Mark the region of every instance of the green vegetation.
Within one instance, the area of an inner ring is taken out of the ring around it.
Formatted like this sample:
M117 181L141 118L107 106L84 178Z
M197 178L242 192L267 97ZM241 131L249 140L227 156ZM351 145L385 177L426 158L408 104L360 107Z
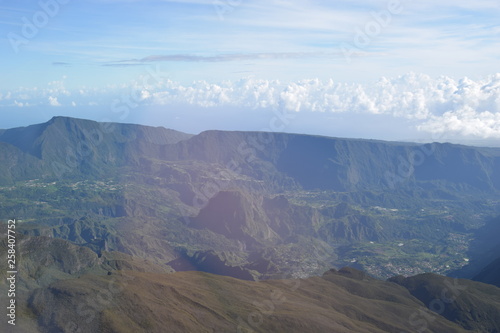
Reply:
M0 132L0 211L2 216L16 218L19 222L16 230L33 251L36 245L47 250L25 262L25 289L32 301L30 307L46 330L58 329L63 316L53 320L43 301L63 301L61 306L74 306L73 300L60 299L66 291L77 301L81 294L97 293L116 272L124 270L159 273L187 270L197 270L247 279L263 280L289 278L309 278L307 283L319 283L322 289L310 289L311 294L320 294L334 287L315 277L333 267L354 266L379 279L399 275L408 276L426 272L460 275L467 270L472 277L485 265L500 255L497 238L500 212L500 150L440 144L426 145L427 156L402 177L400 161L409 161L415 150L424 149L422 145L270 133L266 144L262 144L260 133L209 131L193 136L166 129L115 123L113 131L103 132L100 123L57 116L48 123ZM151 303L172 306L149 294L136 296L128 290L112 303L117 307L98 308L101 320L91 328L125 331L157 331L164 309L157 313ZM189 297L155 277L133 273L137 281L167 297L174 296L187 312L195 310L217 317L214 321L234 324L236 319L254 309L249 305L231 313L227 306L251 294L251 289L262 290L276 282L238 285L247 292L233 299L221 296L223 306L208 313L202 312L214 304L205 304L196 297ZM349 330L362 332L367 322L381 330L400 331L402 325L368 317L359 318L360 311L350 309L339 314L328 308L321 316L333 316ZM283 311L280 321L261 329L284 330L300 323ZM149 311L127 320L133 301L143 302ZM196 328L198 318L168 319L180 328ZM288 295L317 309L310 296ZM454 327L446 321L436 331ZM324 329L321 319L317 318L318 332ZM88 283L94 279L97 284L88 290ZM187 280L199 277L185 273ZM359 285L359 291L374 287ZM286 309L295 315L299 308ZM47 263L47 268L40 268L39 262ZM226 329L222 324L212 329ZM338 296L338 290L329 296Z

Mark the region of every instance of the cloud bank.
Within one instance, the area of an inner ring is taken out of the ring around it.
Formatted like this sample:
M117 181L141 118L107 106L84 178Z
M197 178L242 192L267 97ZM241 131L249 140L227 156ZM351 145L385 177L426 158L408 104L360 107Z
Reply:
M197 81L187 85L167 79L149 80L147 76L135 82L119 86L112 86L101 90L84 88L72 90L65 88L64 81L50 83L47 87L23 88L13 91L0 92L0 106L19 106L34 105L59 106L91 105L110 106L118 99L129 98L128 103L144 105L188 105L206 108L234 108L234 113L241 109L281 109L291 112L307 113L311 112L328 114L333 113L348 113L392 116L410 120L418 130L424 132L483 138L500 138L500 72L477 81L466 78L456 79L444 76L435 78L422 74L409 73L395 78L382 78L372 84L336 82L332 79L328 80L311 79L289 82L251 78L215 83L204 81Z

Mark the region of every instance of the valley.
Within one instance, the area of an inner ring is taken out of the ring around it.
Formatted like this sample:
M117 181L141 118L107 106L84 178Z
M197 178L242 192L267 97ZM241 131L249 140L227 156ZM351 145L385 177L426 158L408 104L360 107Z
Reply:
M0 155L3 171L0 181L0 216L17 219L21 247L35 248L37 243L51 250L40 254L48 269L38 268L32 252L24 252L22 282L25 308L39 319L39 327L60 327L60 321L51 323L36 299L60 297L52 292L57 284L72 295L86 281L103 279L128 270L142 283L148 284L159 277L136 276L134 272L183 276L196 279L196 271L232 278L264 286L278 280L316 279L332 269L346 269L378 284L397 275L399 280L428 273L444 276L471 278L500 256L496 234L500 212L500 149L471 147L439 143L419 144L333 138L279 133L207 131L194 136L166 129L126 124L105 124L73 118L55 117L47 123L3 131L0 135ZM122 331L127 329L116 326L125 310L99 309L100 325ZM135 321L130 327L153 327L159 318L151 318L148 324ZM125 306L129 296L120 294L119 306ZM418 162L414 155L420 151L428 153ZM67 300L67 306L74 307L76 299ZM71 259L58 251L69 251Z
M60 237L97 250L108 249L133 253L133 244L129 243L126 249L119 245L126 241L119 231L126 226L130 215L153 224L155 219L162 218L175 220L161 227L161 236L155 235L160 230L148 230L142 225L141 230L134 232L166 244L189 257L200 251L213 250L226 253L233 257L232 265L242 265L257 266L249 260L268 260L280 273L290 267L297 267L296 276L304 277L319 274L329 266L314 263L314 257L304 257L301 248L306 244L296 240L285 242L273 242L248 254L230 240L230 233L222 240L208 230L199 227L193 228L197 220L179 221L180 212L175 209L175 204L163 204L159 201L175 200L158 186L150 185L146 188L136 183L125 183L111 179L104 181L46 182L36 179L0 188L0 196L3 210L9 216L20 216L21 229L27 234ZM483 225L487 218L495 215L496 203L477 204L476 210L458 212L460 208L453 209L454 215L449 214L454 201L433 200L425 202L427 209L409 208L388 208L358 204L350 198L350 205L338 197L348 197L348 193L297 191L275 196L286 205L293 204L296 209L306 209L321 215L323 219L305 230L305 234L324 242L319 247L329 264L336 267L354 266L380 278L386 278L396 275L410 276L426 272L432 272L445 275L468 264L468 253L474 230ZM268 271L261 266L256 270L264 279ZM104 238L107 244L98 249L96 243ZM199 240L195 242L184 239L189 234ZM349 229L350 222L358 224L356 229ZM133 199L138 192L142 197L139 202ZM155 260L154 256L144 253L144 258ZM397 228L399 232L395 233L388 228ZM336 217L335 221L328 220L332 215ZM141 241L139 247L148 245Z

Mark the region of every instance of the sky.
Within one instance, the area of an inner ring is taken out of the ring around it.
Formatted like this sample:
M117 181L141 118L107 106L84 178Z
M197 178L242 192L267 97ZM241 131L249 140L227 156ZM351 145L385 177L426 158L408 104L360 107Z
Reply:
M0 0L0 129L44 122L57 115L167 127L191 133L212 129L235 130L261 130L389 140L472 142L499 142L500 136L500 2L496 0L453 0L328 0L165 0L161 1L137 0Z

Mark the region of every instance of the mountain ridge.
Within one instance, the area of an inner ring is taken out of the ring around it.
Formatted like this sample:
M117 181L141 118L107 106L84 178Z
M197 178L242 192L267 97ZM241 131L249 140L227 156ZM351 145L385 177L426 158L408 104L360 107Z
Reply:
M403 185L408 182L437 180L430 175L429 168L441 178L456 182L460 176L467 180L466 184L479 189L500 189L500 174L495 171L500 165L500 149L488 148L489 156L484 155L482 148L437 143L427 144L405 143L360 139L349 139L282 133L228 131L205 131L197 135L191 135L163 128L128 124L102 123L66 117L55 117L46 123L7 130L0 135L0 141L8 143L42 160L51 159L65 169L75 166L85 173L85 167L90 168L87 173L97 172L100 167L107 169L109 164L138 163L136 155L144 154L158 156L171 160L196 159L224 165L233 162L245 170L248 163L259 162L264 171L272 167L266 163L275 164L274 173L288 175L298 179L300 186L307 188L336 188L346 190L356 188L356 184L370 184L371 188L392 187ZM450 174L440 166L460 162L459 158L466 159L466 163L461 162L464 171L458 175ZM398 155L399 160L388 164L375 164L374 154ZM94 159L96 155L101 155L97 169L92 167L88 160ZM384 179L374 182L373 173L382 174ZM337 175L332 178L327 175L335 166ZM311 162L292 166L302 158ZM317 180L303 178L316 174ZM219 149L222 141L227 145L223 150ZM299 150L304 156L293 155ZM485 173L491 173L494 177L488 178ZM484 171L478 170L479 166L488 169ZM126 153L120 157L119 150ZM345 156L349 156L350 162L345 160ZM470 173L477 176L465 177ZM335 150L337 155L331 155ZM42 158L42 152L47 155Z
M164 332L166 327L173 331L262 332L302 332L313 328L315 332L373 332L399 332L408 328L408 320L413 330L425 329L442 332L467 332L459 324L426 310L424 304L401 284L375 279L362 272L352 268L332 269L320 276L304 279L255 281L247 281L200 272L187 272L167 273L150 263L137 261L131 265L121 267L117 262L131 260L126 257L108 253L100 259L93 255L91 251L79 251L77 246L66 241L35 236L31 237L21 236L22 243L32 244L21 249L24 260L19 282L17 323L21 332L73 332L75 328L85 332L105 331L114 332ZM43 273L28 267L34 267L41 259L50 261ZM437 283L424 276L422 280L435 288L446 286L442 281ZM475 292L482 285L472 281L468 285L468 292ZM42 242L48 246L40 253L33 252L33 247ZM62 256L67 258L65 266L56 260ZM491 296L500 295L500 289L494 288ZM4 291L6 284L2 279L0 290ZM466 322L475 325L478 321L473 319ZM34 285L38 288L24 288ZM74 269L73 275L67 273Z

